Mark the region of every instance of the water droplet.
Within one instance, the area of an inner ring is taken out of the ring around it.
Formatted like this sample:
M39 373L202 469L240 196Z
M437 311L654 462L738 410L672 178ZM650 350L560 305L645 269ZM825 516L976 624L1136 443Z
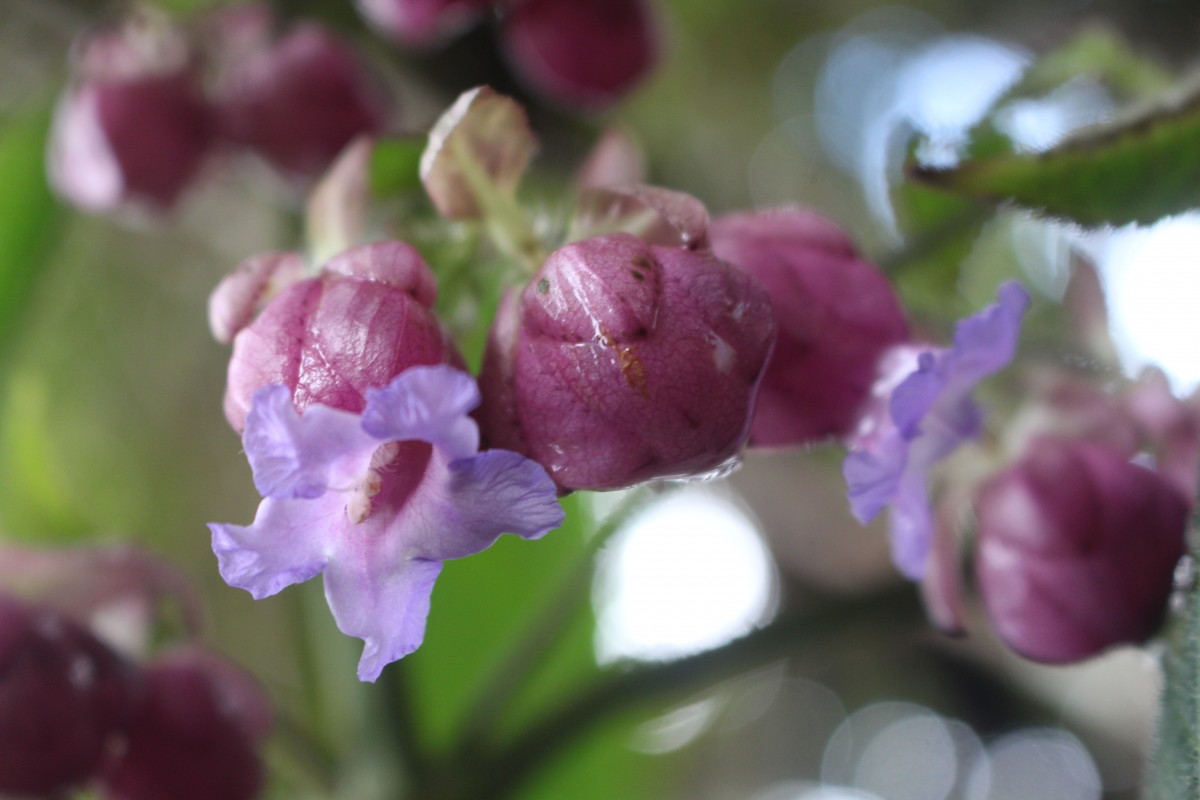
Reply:
M665 480L675 483L683 483L704 482L718 480L727 477L740 469L743 463L741 454L735 454L711 470L702 473L668 478Z

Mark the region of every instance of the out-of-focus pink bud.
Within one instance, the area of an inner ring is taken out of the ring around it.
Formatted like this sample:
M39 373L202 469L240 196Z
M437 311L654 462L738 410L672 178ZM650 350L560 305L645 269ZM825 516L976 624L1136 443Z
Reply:
M48 145L48 172L52 185L64 198L85 210L99 212L130 210L155 213L170 210L196 176L216 136L215 114L201 91L196 70L184 46L168 31L129 30L99 32L80 44L76 58L77 80L59 100Z
M658 59L660 46L656 22L645 0L514 0L502 23L500 34L502 45L514 68L532 88L553 101L569 107L595 108L613 104L649 73Z
M481 197L478 182L487 183L485 191L493 191L509 196L513 195L537 146L537 142L522 105L484 85L464 92L433 126L420 161L420 176L427 193L439 212L448 219L474 219L486 215L486 197Z
M277 293L304 277L306 265L302 256L292 251L255 256L246 260L220 282L209 298L208 311L210 329L217 342L229 344L240 330L250 324L254 318Z
M365 407L364 390L387 385L397 374L412 366L462 362L431 309L437 294L433 275L417 251L403 242L390 241L355 247L328 261L319 277L293 284L275 296L255 321L241 330L234 339L225 400L225 415L235 430L241 431L256 390L271 383L291 387L296 408L301 411L313 402L355 412Z
M492 4L492 0L356 0L356 4L362 16L383 34L403 44L413 47L427 47L436 45L476 22Z
M347 144L359 134L381 132L387 123L388 104L383 92L349 46L329 30L312 22L298 25L267 48L231 66L225 77L221 107L223 131L230 140L251 147L288 177L303 180L318 176Z
M1185 399L1178 398L1172 391L1166 376L1160 369L1152 367L1143 370L1134 386L1124 397L1124 406L1140 430L1156 458L1156 470L1171 481L1194 503L1200 476L1200 392L1194 392Z
M140 657L146 651L155 628L161 630L163 602L168 601L176 606L186 635L197 635L201 629L203 615L198 590L185 574L170 564L132 545L85 548L51 549L27 548L5 543L0 549L0 590L64 615L99 637L106 644L127 657Z
M235 687L232 693L224 687L225 672L213 668L209 657L197 659L186 651L163 659L145 668L146 694L131 720L126 749L108 765L101 779L105 800L214 800L250 800L258 794L263 781L263 767L257 751L257 733L238 704L242 687Z
M728 215L714 220L708 232L714 253L747 271L767 286L779 324L778 340L760 392L750 440L755 446L786 446L846 435L852 431L875 379L880 355L890 346L906 340L910 332L900 304L885 277L861 258L849 237L834 223L812 212L798 208Z
M134 670L93 636L63 616L49 610L29 606L0 595L0 794L49 796L89 779L99 767L102 759L124 731L140 687Z
M977 499L978 529L976 572L987 612L1000 637L1018 653L1040 662L1063 663L1085 659L1117 644L1142 642L1160 625L1172 587L1172 574L1184 551L1188 503L1180 492L1157 473L1133 463L1101 445L1081 441L1046 438L1034 442L1021 462L987 482Z
M767 293L757 281L706 252L653 246L631 235L622 233L593 237L556 250L520 296L511 295L501 307L489 341L481 380L484 402L480 418L490 446L518 450L541 463L562 489L615 489L658 477L697 475L716 469L738 454L745 441L756 390L774 338L774 322Z
M577 171L575 182L580 189L604 188L643 183L646 179L646 164L644 151L638 142L625 128L611 127L602 134Z
M1103 445L1126 458L1131 458L1145 445L1145 438L1139 430L1135 418L1126 410L1122 398L1091 380L1054 368L1027 368L1023 376L1025 401L1005 430L1006 447L1011 453L1023 452L1030 442L1045 436L1081 439Z

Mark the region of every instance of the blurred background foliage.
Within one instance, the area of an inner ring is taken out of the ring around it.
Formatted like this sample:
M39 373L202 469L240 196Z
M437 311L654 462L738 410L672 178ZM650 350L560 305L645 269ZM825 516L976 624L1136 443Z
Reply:
M435 591L427 643L375 687L354 680L358 643L338 635L313 584L258 603L219 581L204 522L248 517L257 500L237 440L220 414L227 350L212 341L204 324L207 293L243 257L297 246L298 206L257 164L213 173L172 219L134 229L60 206L45 186L43 150L49 111L66 78L71 39L90 25L120 16L123 5L92 0L0 0L0 534L15 541L52 545L134 539L186 570L202 588L210 620L208 641L250 668L268 688L284 720L271 749L272 797L396 798L401 786L486 787L512 783L517 797L611 798L800 798L807 783L837 772L837 732L855 714L860 740L843 783L877 791L880 797L929 797L901 759L887 778L870 777L861 732L908 719L913 741L931 741L953 732L952 772L941 798L1134 797L1141 778L1157 686L1148 658L1130 650L1072 669L1042 669L1005 655L982 626L964 643L940 638L924 625L912 589L895 586L881 530L861 531L845 508L833 450L752 456L730 483L736 502L749 508L773 556L775 609L836 609L812 639L768 646L754 663L701 667L698 677L614 704L604 723L584 731L526 726L573 708L571 697L598 677L630 674L598 665L586 567L592 518L612 505L571 498L568 527L531 546L503 539L493 550L448 566ZM1065 248L1053 246L1056 230L1009 210L907 183L888 194L913 133L952 138L972 129L969 150L957 154L1005 157L1016 149L1009 135L976 123L1007 85L1010 101L1083 90L1084 100L1065 98L1081 123L1149 99L1183 73L1200 42L1200 13L1194 3L1049 0L998 2L914 0L904 3L659 0L667 53L658 72L614 113L580 120L539 104L513 82L485 29L427 55L402 54L365 31L348 3L279 0L281 10L323 18L357 37L387 74L399 97L397 128L422 132L456 93L482 81L527 102L543 142L529 201L549 204L603 125L616 121L631 131L646 150L651 182L696 194L715 212L793 202L812 206L849 228L869 255L893 273L923 327L946 332L955 316L990 299L1003 276L1025 275L1048 302L1062 298ZM978 752L1011 731L1034 730L1047 760L1031 789L995 781L983 790L965 767ZM1027 348L1055 362L1073 357L1060 315L1044 313L1029 328ZM938 47L973 47L982 60L930 62L930 77L906 94L894 82L902 67ZM567 747L542 773L520 771L556 734ZM160 0L177 14L201 14L211 0ZM913 104L942 98L953 106L939 118ZM952 720L922 740L922 720ZM996 84L991 96L980 99L964 89ZM1071 761L1079 740L1092 754Z

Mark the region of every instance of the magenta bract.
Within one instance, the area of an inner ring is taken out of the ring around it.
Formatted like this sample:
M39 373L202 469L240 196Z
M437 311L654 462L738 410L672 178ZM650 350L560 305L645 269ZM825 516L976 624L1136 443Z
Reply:
M319 277L295 283L277 295L252 324L241 330L234 339L225 400L225 415L235 430L241 431L256 390L270 384L283 384L290 388L298 411L314 403L350 411L362 411L365 390L384 385L410 366L461 362L431 309L436 293L433 274L415 249L401 242L383 242L350 249L328 262Z
M976 503L979 521L976 571L987 612L1000 637L1018 653L1035 660L1060 664L1084 659L1115 645L1142 642L1160 625L1171 590L1173 570L1184 552L1188 504L1182 493L1157 473L1133 463L1104 446L1083 441L1046 438L1035 441L1022 461L985 484Z
M883 275L861 258L849 237L832 222L803 208L727 215L712 221L709 231L713 252L757 277L771 293L779 328L778 338L760 390L749 442L754 446L790 446L848 434L854 427L874 381L880 356L890 346L908 339L909 328L896 295Z
M500 34L502 46L517 72L533 88L553 101L572 107L596 107L608 105L618 100L648 74L658 59L659 44L655 21L646 0L516 0L503 19Z
M488 445L517 450L542 463L562 489L615 489L658 477L694 475L715 469L737 454L745 442L756 390L774 339L774 321L767 293L757 281L705 251L652 246L632 235L620 233L587 238L556 251L520 295L510 294L500 308L489 342L480 384L485 398L481 418Z
M223 130L230 140L251 147L284 173L302 179L313 178L329 165L344 146L359 134L381 132L387 121L387 103L384 94L347 44L323 26L310 23L299 25L266 49L236 64L227 78L221 110Z
M124 731L139 685L133 669L87 631L56 612L27 605L0 595L0 794L48 796L90 779L111 746Z

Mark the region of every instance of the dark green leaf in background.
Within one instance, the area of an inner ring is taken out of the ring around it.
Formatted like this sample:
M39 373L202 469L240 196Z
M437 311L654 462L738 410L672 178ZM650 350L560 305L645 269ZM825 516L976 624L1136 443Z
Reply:
M43 157L50 115L45 109L5 120L0 131L0 268L0 365L7 363L7 353L30 294L45 265L61 222L62 213L47 184Z
M1006 155L967 162L946 170L917 166L909 170L912 179L956 194L999 203L1010 202L1041 213L1087 225L1146 223L1200 206L1200 95L1193 93L1180 102L1132 117L1117 124L1094 130L1043 153Z

